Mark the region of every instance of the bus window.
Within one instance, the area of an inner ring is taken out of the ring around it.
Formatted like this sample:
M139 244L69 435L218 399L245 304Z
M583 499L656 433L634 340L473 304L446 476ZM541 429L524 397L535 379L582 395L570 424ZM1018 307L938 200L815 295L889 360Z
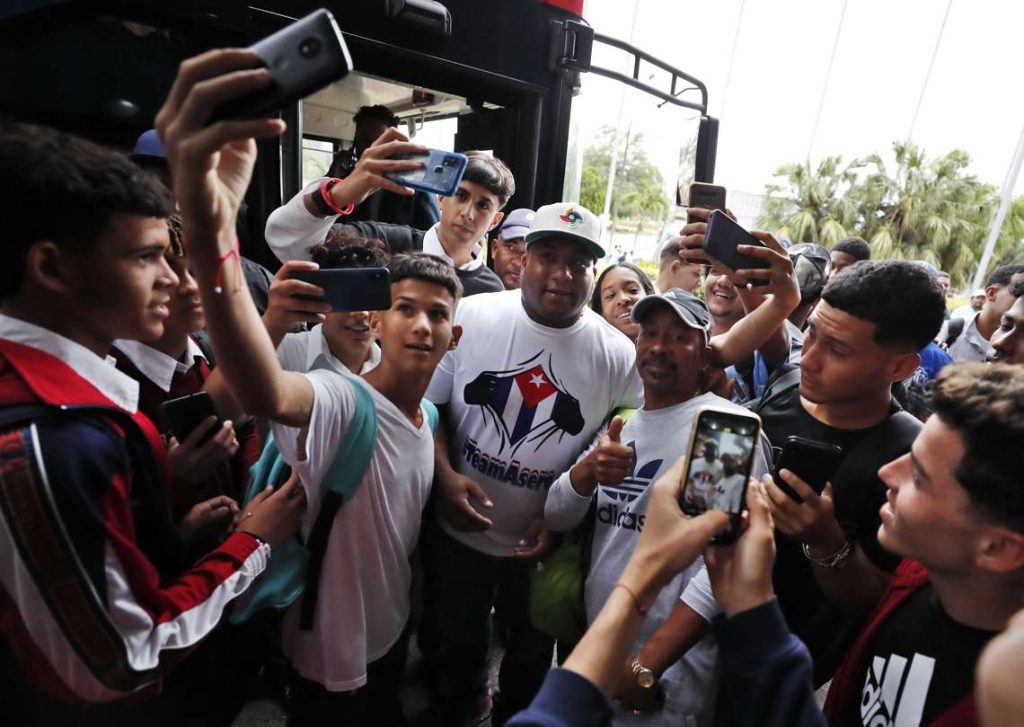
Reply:
M331 141L312 138L305 136L302 142L302 183L303 187L326 175L334 156L336 144Z

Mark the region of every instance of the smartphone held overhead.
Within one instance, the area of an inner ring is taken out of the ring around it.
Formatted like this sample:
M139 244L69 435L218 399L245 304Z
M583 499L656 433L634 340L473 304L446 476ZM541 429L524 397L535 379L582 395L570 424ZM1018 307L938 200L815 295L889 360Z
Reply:
M710 215L701 248L715 261L734 271L745 269L770 268L767 260L740 253L737 249L739 245L749 245L757 247L765 247L765 245L721 211L713 211Z
M412 155L397 156L393 158L420 161L422 168L412 170L386 173L387 177L400 184L410 188L443 196L452 196L458 187L468 162L468 158L460 153L429 149L425 153Z
M729 528L714 538L713 543L731 543L740 535L742 513L745 508L746 491L752 466L754 451L759 444L760 420L756 415L703 406L695 416L687 458L687 463L680 496L681 509L689 516L697 516L709 510L718 510L728 513L730 520Z
M305 16L255 44L251 47L271 74L272 84L268 87L228 102L219 107L209 123L221 120L267 117L347 75L352 69L351 57L334 17L330 11L322 9Z

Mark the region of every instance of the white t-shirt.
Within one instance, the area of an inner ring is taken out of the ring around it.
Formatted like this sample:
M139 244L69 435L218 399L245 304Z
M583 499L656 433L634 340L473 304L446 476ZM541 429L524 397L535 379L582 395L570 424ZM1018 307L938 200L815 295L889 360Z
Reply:
M464 328L458 347L443 357L428 388L427 397L437 405L449 404L450 450L456 470L478 482L494 505L483 513L495 523L491 529L476 534L455 531L439 512L439 524L455 539L479 551L496 556L510 556L533 521L542 518L548 487L574 462L613 410L640 406L642 386L634 365L635 351L632 342L588 308L572 327L561 329L546 327L530 319L523 308L520 290L476 295L461 301L454 322Z
M641 409L628 418L621 435L621 442L634 451L626 479L616 485L600 485L596 492L596 512L589 573L585 583L585 601L589 622L595 619L632 555L643 529L651 495L651 485L681 457L686 454L695 413L701 406L713 406L740 413L746 410L710 392L673 406L651 411ZM713 706L707 700L714 692L713 678L716 655L714 637L706 636L664 672L660 680L666 696L665 708L657 714L635 718L630 711L616 705L613 724L678 725L709 722ZM649 611L631 653L635 653L672 612L680 600L709 622L719 612L702 559L698 559L662 589ZM545 508L546 519L552 529L562 531L575 527L588 512L592 497L582 497L574 490L567 472L560 477L550 490ZM767 439L754 452L752 476L759 477L767 472ZM600 439L596 436L588 452Z
M425 411L419 428L374 388L364 383L374 399L378 420L377 446L359 489L339 510L326 548L313 629L307 632L298 630L300 600L287 611L282 629L284 650L301 676L319 683L331 691L351 691L366 683L366 665L382 656L397 642L409 617L411 576L409 556L418 540L422 511L427 501L433 477L434 443ZM305 374L314 388L314 402L303 452L297 451L300 429L272 423L272 433L284 460L299 472L309 504L302 523L302 537L308 537L319 511L321 479L331 465L355 409L355 376L319 369Z
M729 512L738 512L741 508L740 498L744 481L743 474L735 474L728 476L723 476L715 485L711 507Z
M709 462L704 456L692 463L689 472L689 481L687 491L688 497L692 498L697 502L707 502L717 482L722 478L724 470L721 460L717 458Z

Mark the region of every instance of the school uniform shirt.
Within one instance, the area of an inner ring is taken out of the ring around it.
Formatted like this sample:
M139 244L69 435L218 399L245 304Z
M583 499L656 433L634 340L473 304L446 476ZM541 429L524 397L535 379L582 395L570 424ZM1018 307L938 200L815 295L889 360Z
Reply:
M285 615L282 631L283 650L302 677L317 682L330 691L346 692L366 684L366 665L382 657L399 640L409 616L412 577L409 558L418 538L422 513L430 493L434 467L434 440L425 411L418 428L391 401L350 373L316 369L305 374L313 387L314 401L309 423L305 430L274 424L270 427L283 459L299 473L309 503L302 524L302 535L307 539L320 510L321 481L333 462L336 450L347 432L356 404L354 386L365 386L373 398L379 423L374 453L358 490L338 510L326 549L312 630L299 631L300 599Z
M116 340L110 351L117 368L138 382L140 387L139 408L157 427L162 435L169 436L168 424L161 412L161 405L166 401L199 392L212 371L200 346L190 336L183 360L179 360L144 343L128 340ZM235 422L235 432L239 447L235 454L221 466L203 483L175 481L172 495L174 515L179 518L185 515L192 506L207 499L223 494L240 501L244 495L250 469L259 457L261 447L259 433L254 420Z
M21 666L16 675L52 698L75 704L105 702L129 697L144 698L161 677L218 625L227 603L242 593L266 567L271 549L246 533L235 533L193 565L183 559L167 514L164 449L154 425L137 409L139 384L92 351L47 329L0 314L0 407L34 404L68 407L100 407L111 410L111 416L67 414L4 434L1 441L10 476L4 487L18 487L20 495L0 510L0 616L0 664L14 657ZM26 494L47 492L42 507L53 511L60 529L46 527L51 518L40 515L40 501ZM31 700L30 690L15 683L4 698ZM61 555L65 546L74 555Z
M425 234L423 240L423 252L441 257L454 265L454 261L444 249L440 241L437 231L440 223L432 226ZM468 262L460 266L456 266L456 270L469 271L473 270L483 265L482 246L479 240L474 246L471 252L471 257Z
M949 347L948 352L955 363L974 362L983 362L987 360L987 354L989 347L989 341L980 334L977 327L977 321L979 313L975 313L965 324L959 337Z
M428 388L427 397L437 405L448 405L449 446L455 470L477 481L494 505L485 512L494 527L479 533L459 532L450 526L438 507L438 521L446 533L469 547L493 556L512 556L518 542L534 521L542 518L548 487L573 464L612 411L640 406L642 385L634 365L635 355L633 344L590 308L569 328L550 328L531 320L524 310L520 290L477 295L459 303L454 322L464 328L458 347L443 357Z
M277 348L277 358L284 370L304 373L319 367L339 373L352 373L331 351L323 333L322 323L306 331L286 334ZM380 346L375 342L371 342L369 356L361 368L360 374L364 374L377 366L381 357Z
M746 414L746 410L714 394L707 393L673 406L655 410L638 409L625 423L620 440L633 451L626 477L618 485L599 485L595 493L596 505L590 567L585 584L585 601L589 623L596 618L633 553L643 529L654 482L686 453L695 412L702 406L713 406ZM710 724L713 713L714 678L716 655L714 637L706 636L663 673L659 681L666 695L666 706L658 713L637 717L617 704L612 724L675 725ZM631 653L636 653L682 600L709 623L719 613L701 557L664 587L648 613ZM588 514L593 497L583 497L574 490L567 471L557 479L548 494L545 510L546 521L553 530L562 531L575 527ZM755 448L751 474L756 478L768 472L766 440ZM593 441L587 452L599 443L603 430Z

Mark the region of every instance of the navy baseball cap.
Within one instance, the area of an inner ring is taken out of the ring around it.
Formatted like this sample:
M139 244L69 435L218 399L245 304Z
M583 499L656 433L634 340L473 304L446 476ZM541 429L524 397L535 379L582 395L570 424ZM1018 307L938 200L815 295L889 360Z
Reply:
M632 319L641 324L653 309L660 305L668 305L687 326L704 332L705 345L710 341L711 316L705 303L697 297L681 289L674 288L663 293L644 296L635 303L632 312Z

